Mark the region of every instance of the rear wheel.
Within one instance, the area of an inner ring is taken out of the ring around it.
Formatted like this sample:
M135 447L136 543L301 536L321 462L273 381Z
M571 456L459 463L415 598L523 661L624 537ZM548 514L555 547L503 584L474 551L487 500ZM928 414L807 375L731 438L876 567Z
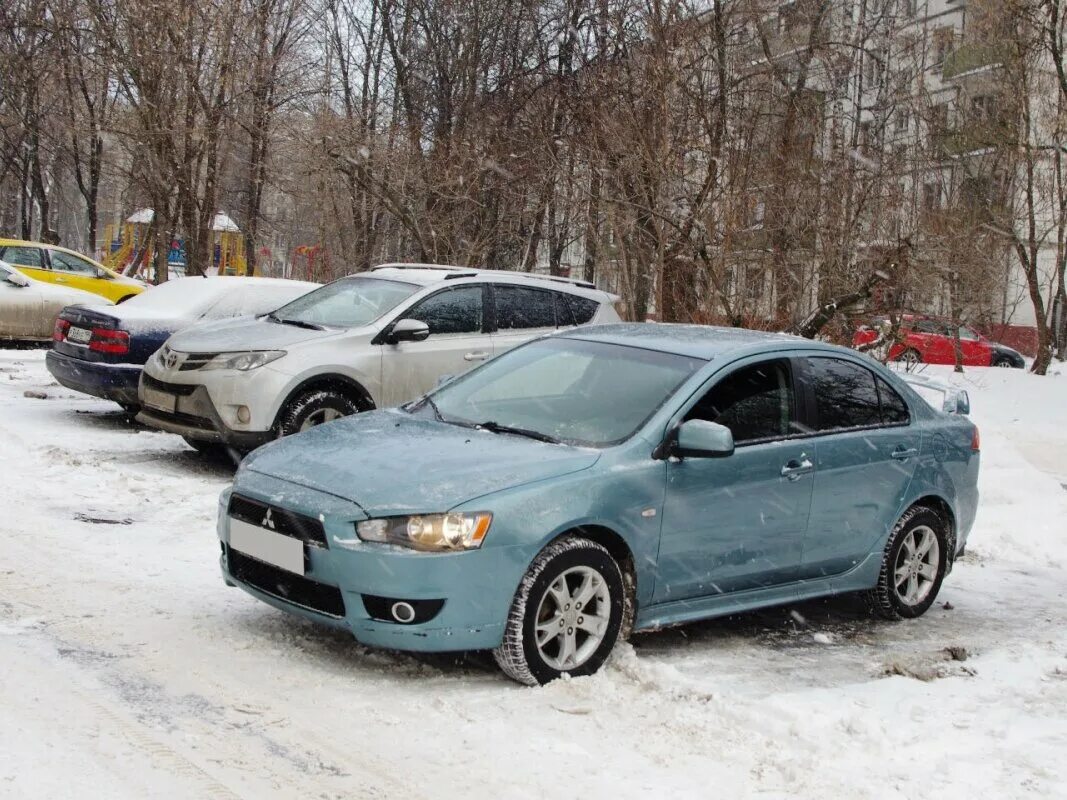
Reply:
M304 431L316 426L353 414L358 413L361 409L357 403L337 390L326 389L310 391L299 396L288 405L281 415L278 425L279 436L285 436Z
M904 515L893 529L885 549L878 583L867 595L872 612L887 619L915 618L926 612L933 603L940 589L948 561L949 549L946 539L946 523L935 511L923 506L915 506Z
M909 348L902 353L898 359L904 366L906 370L912 370L918 365L922 363L922 358L919 352L913 348Z
M992 366L1000 368L1011 368L1014 366L1009 359L999 357L994 359Z
M519 586L511 606L502 643L493 652L497 664L512 679L528 685L545 684L566 674L580 676L594 674L608 657L620 636L626 603L623 575L618 564L604 547L583 537L567 536L552 542L535 558Z

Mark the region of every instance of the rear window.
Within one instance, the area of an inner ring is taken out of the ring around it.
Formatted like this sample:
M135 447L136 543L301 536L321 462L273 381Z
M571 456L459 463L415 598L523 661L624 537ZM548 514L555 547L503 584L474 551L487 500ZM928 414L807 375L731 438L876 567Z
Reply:
M199 313L221 297L240 288L226 280L198 277L174 278L151 288L126 301L125 306L148 310L155 310L172 314Z
M496 284L494 288L497 330L511 330L556 327L554 291Z

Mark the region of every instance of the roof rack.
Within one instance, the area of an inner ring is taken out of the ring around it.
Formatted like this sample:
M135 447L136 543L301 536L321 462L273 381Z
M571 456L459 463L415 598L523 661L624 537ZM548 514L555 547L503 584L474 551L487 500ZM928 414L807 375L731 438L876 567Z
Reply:
M443 279L455 279L487 274L515 277L519 276L531 279L566 284L588 289L598 289L594 283L581 279L520 271L476 268L447 265L419 263L388 263L373 267L372 271L387 269L433 270L451 273Z

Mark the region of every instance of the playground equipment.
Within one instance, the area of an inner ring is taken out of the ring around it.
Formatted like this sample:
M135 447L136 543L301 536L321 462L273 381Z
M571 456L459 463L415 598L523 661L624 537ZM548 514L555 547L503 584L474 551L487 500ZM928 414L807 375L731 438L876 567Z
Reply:
M121 225L112 224L105 226L105 236L108 252L103 255L102 262L110 268L128 274L149 274L153 260L153 246L149 238L154 213L153 209L145 208L132 213ZM223 275L247 275L243 235L234 220L223 212L217 212L213 218L211 228L213 233L212 264L209 273ZM173 272L183 275L186 267L185 238L172 234L168 258L168 264Z
M332 278L329 255L322 245L301 245L294 248L289 277L322 283L328 283Z

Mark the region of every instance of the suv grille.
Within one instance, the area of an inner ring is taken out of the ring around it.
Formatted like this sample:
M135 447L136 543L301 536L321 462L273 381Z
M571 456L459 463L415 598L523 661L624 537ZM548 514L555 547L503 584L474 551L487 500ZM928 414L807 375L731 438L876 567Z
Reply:
M190 371L200 369L216 357L219 353L189 353L182 362L179 367L179 371Z
M235 494L230 499L228 510L230 516L253 525L270 528L279 533L302 541L310 545L324 548L328 547L322 521ZM269 512L272 525L263 525Z
M188 384L176 384L164 382L157 379L142 371L142 379L145 385L151 388L179 396L189 396L198 388L196 385Z
M231 575L238 580L276 598L332 617L344 618L345 609L342 595L339 589L266 564L227 547L227 561Z

